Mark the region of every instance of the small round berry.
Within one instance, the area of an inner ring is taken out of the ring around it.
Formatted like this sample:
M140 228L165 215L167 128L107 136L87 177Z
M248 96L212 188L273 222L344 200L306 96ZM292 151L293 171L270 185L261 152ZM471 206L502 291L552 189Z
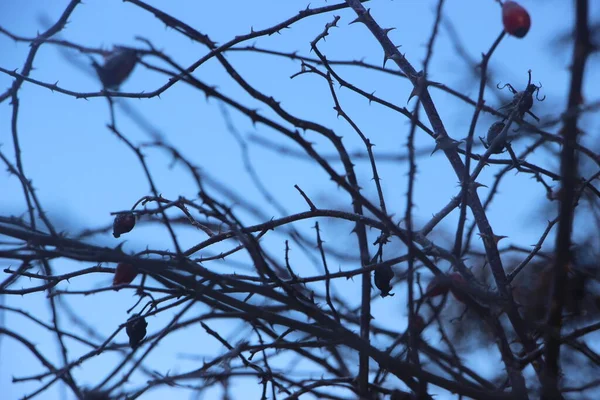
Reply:
M502 18L504 29L507 33L518 38L523 38L529 31L531 24L531 20L527 10L514 1L505 1L502 8Z
M134 228L136 220L134 214L128 213L123 214L118 214L115 218L113 224L113 235L115 238L119 238L121 234L129 232Z

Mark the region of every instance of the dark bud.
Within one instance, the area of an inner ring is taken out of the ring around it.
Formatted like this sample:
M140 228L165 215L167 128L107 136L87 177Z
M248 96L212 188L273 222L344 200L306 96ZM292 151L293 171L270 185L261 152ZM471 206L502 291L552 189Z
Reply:
M128 233L134 228L135 224L135 218L134 214L130 213L123 214L118 214L115 218L113 224L113 235L115 238L119 238L121 234Z
M130 317L126 326L126 332L129 338L129 342L132 349L136 349L139 345L146 335L146 331L147 323L143 317L139 318L139 314L136 314Z
M384 266L386 267L377 268L374 273L374 281L376 286L381 292L381 297L392 296L394 295L390 291L392 287L390 283L394 276L394 272L390 266Z
M133 70L138 60L138 56L136 50L122 48L114 51L108 56L105 58L105 62L102 66L92 60L92 65L95 69L105 89L118 89L121 84L126 80Z

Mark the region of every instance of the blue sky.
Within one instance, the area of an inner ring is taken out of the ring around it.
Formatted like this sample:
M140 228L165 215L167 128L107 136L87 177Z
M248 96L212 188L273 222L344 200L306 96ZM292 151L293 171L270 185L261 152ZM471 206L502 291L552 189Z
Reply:
M110 121L105 98L77 99L26 83L18 93L21 103L18 129L26 172L57 229L72 232L111 224L111 212L128 209L139 198L150 193L148 184L134 155L105 126ZM218 102L182 84L176 84L157 99L123 100L140 112L169 143L179 148L207 174L235 190L241 197L263 208L267 216L281 215L261 197L244 168L240 146L227 130ZM546 102L534 105L534 112L544 120L554 118L566 100L571 50L554 46L549 41L572 26L571 1L522 1L532 15L532 29L525 39L505 38L490 62L496 79L523 88L530 68L535 82L542 82ZM114 45L143 46L134 36L144 36L182 65L189 65L206 53L206 49L161 24L156 18L131 4L116 0L89 0L77 8L60 37L85 46L110 48ZM300 63L272 56L240 52L226 55L243 77L265 93L273 96L291 113L333 128L351 151L365 148L343 119L337 119L327 85L323 79L309 74L288 78L300 70ZM296 14L308 4L303 1L259 1L245 2L148 1L222 43L235 36L271 26ZM294 187L296 183L321 207L349 206L348 196L334 186L320 168L304 160L283 156L250 142L250 158L264 184L291 214L308 209ZM383 53L364 25L347 25L354 17L349 9L304 20L275 35L251 41L260 47L309 55L310 43L337 14L341 17L339 25L319 46L329 59L363 60L380 66ZM544 206L544 191L528 177L512 174L488 214L495 233L509 236L504 243L534 244L543 230L545 217L533 211ZM397 27L389 35L418 70L421 65L433 20L433 1L374 1L368 4L381 27ZM404 154L409 126L407 119L342 89L338 92L344 109L376 145L375 154ZM498 4L491 0L447 0L444 9L474 60L487 50L502 29ZM458 193L457 180L442 153L419 159L415 198L417 224L423 223ZM223 348L196 328L173 334L150 355L147 363L161 373L184 371L198 363L180 358L181 353L218 354ZM89 67L84 70L67 61L54 45L43 45L36 58L33 78L79 92L98 91L101 86ZM125 311L136 301L131 290L87 296L65 296L65 300L106 336L127 319ZM21 0L0 4L0 27L28 38L43 30L42 17L54 22L69 2L56 0ZM478 86L463 78L472 69L458 57L442 28L429 71L430 77L475 98ZM18 398L37 387L37 383L11 384L11 377L29 375L40 368L24 349L4 337L0 343L0 365L0 384L7 399ZM197 197L197 190L187 172L160 151L147 149L145 153L160 192L167 198ZM403 107L411 89L407 80L351 67L339 67L339 74L363 89ZM430 90L450 135L457 140L466 136L472 113L471 107L434 88ZM251 99L213 59L198 69L194 76L269 116L274 114ZM397 215L404 214L407 164L383 162L379 166L388 206ZM145 248L168 249L172 247L167 231L147 224L122 237L128 252ZM395 297L374 301L374 317L399 329L406 325L403 292L399 287ZM0 174L1 215L22 215L25 209L19 181L5 173ZM227 110L236 129L247 138L256 135L292 148L294 144L264 126L256 125L233 110ZM168 78L138 66L120 90L128 92L152 91L164 84ZM105 353L74 370L78 380L94 385L119 358ZM1 66L8 69L22 68L29 46L0 35ZM350 225L322 221L324 240L353 254L355 237L349 235ZM25 309L48 321L48 307L43 294L3 298L4 305ZM4 152L14 159L10 129L11 108L7 101L0 105L0 143ZM116 113L120 130L135 143L150 142L150 137L121 112ZM110 275L92 275L59 286L63 290L78 290L109 285ZM41 331L35 335L38 347L56 362L59 356L50 334ZM336 283L336 291L351 302L358 300L359 280ZM599 99L592 82L600 82L599 71L587 68L585 97L589 103ZM21 333L35 328L22 317L5 312L3 323ZM361 185L374 200L375 192L367 162L356 166ZM282 259L285 235L272 234L264 242L265 248ZM319 272L298 249L294 261L301 274L312 275ZM186 248L206 238L193 229L182 229L178 237ZM530 160L557 171L558 159L540 150ZM234 390L235 397L259 393L260 386L250 379ZM238 321L209 322L212 328L231 333L241 330ZM316 143L318 152L332 154L334 148L310 131L305 136ZM57 274L80 268L81 264L61 260L53 264ZM469 361L481 371L490 365L485 349ZM599 123L598 117L584 117L582 127L597 134ZM152 333L167 323L172 313L149 320ZM432 140L422 132L417 133L417 148L432 148ZM114 246L120 242L108 234L93 238L95 243ZM172 389L164 388L149 392L143 399L161 398ZM483 136L492 120L483 116L475 135ZM485 169L480 181L489 183L499 167ZM312 237L314 220L295 225ZM499 105L497 91L486 91L488 105ZM453 232L457 216L455 212L442 224ZM89 58L71 51L71 56L87 67ZM0 74L0 89L10 86L12 78ZM57 398L64 392L56 387L42 398ZM596 21L600 15L600 2L590 2ZM332 269L354 269L332 258ZM247 224L263 222L240 210ZM71 356L90 350L74 343ZM213 264L223 271L236 268L226 263ZM144 382L145 377L134 375L131 384ZM203 310L199 305L187 317L195 316ZM127 339L123 331L116 339L120 344ZM313 0L311 7L332 4ZM589 134L584 140L592 142L597 135ZM526 145L516 142L517 153ZM232 242L211 252L232 247ZM0 264L4 268L13 265L4 260ZM383 317L397 315L391 322Z

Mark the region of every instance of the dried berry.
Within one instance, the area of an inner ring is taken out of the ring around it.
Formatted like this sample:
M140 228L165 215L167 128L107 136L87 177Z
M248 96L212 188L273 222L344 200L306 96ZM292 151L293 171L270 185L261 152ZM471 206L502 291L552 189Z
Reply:
M521 118L523 117L526 112L529 112L533 105L533 93L539 88L534 84L529 84L527 88L524 92L520 92L515 95L514 102L518 102L518 108Z
M92 61L92 65L95 69L105 89L117 89L127 78L133 70L138 60L138 55L136 51L131 49L121 48L114 51L107 56L103 65L100 65L94 61Z
M505 1L502 8L502 18L504 29L507 33L518 38L523 38L529 31L531 24L531 20L527 10L514 1Z
M113 235L115 238L119 238L121 234L129 232L134 228L136 220L134 214L130 213L126 213L124 214L117 214L114 220L113 225Z
M381 292L381 297L392 296L394 295L389 292L392 288L390 283L394 276L394 272L390 266L385 266L376 269L374 273L374 281L376 286Z
M119 263L116 268L115 273L113 279L113 286L124 284L128 284L132 282L135 278L137 276L138 272L137 268L130 264L126 263Z
M512 85L508 83L502 86L497 85L497 88L502 89L506 87L510 90L513 95L513 99L507 104L499 108L499 110L506 108L512 113L516 108L518 119L522 119L526 113L532 116L536 121L540 121L538 117L530 111L533 105L533 95L536 94L536 99L539 101L544 101L545 97L539 99L539 89L543 86L539 85L539 86L531 83L531 71L529 71L529 79L527 87L524 91L517 91Z
M511 87L513 86L508 86L514 94L513 99L511 102L500 108L501 109L505 108L512 109L516 107L518 110L518 116L521 120L524 116L526 112L532 115L536 120L540 120L535 116L530 111L533 105L533 94L540 88L534 84L528 84L526 90L518 92Z
M126 332L129 338L129 342L132 349L136 349L139 345L146 335L146 331L147 323L144 318L136 314L129 318L126 327Z
M485 140L480 137L480 139L485 148L488 149L493 143L496 138L501 133L505 126L505 123L502 121L498 121L493 123L488 130L487 135ZM505 135L505 140L500 140L500 142L495 145L492 150L492 153L498 154L503 152L505 147L507 143Z

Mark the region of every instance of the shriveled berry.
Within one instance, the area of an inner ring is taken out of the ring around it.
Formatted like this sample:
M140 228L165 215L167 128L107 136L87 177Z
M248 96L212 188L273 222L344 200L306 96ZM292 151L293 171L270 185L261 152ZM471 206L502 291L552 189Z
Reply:
M146 335L146 328L148 324L143 317L137 318L140 316L136 314L129 318L126 327L126 332L129 338L129 342L132 349L137 348Z
M531 20L528 11L517 3L513 1L505 1L502 8L502 18L504 29L507 33L518 38L523 38L528 32L531 26Z
M130 213L126 213L124 214L118 214L115 218L113 224L113 235L115 238L119 238L121 234L128 233L134 228L136 220L134 214Z
M518 105L518 109L521 117L522 118L526 112L530 111L533 105L533 93L539 88L533 84L529 84L526 90L522 92L518 92L515 96L513 102Z
M124 284L128 284L132 282L135 278L137 276L138 272L137 268L130 264L126 263L119 263L116 268L115 273L113 279L113 286Z
M392 296L394 295L389 292L392 288L390 283L394 276L394 272L390 266L381 267L376 269L374 273L374 282L377 287L381 292L381 297Z
M489 148L493 143L496 138L501 133L505 126L505 123L501 121L496 121L498 122L493 123L488 130L485 143L484 144L486 148ZM503 152L506 144L506 140L502 140L495 145L492 150L493 153L498 154Z
M535 115L531 111L534 101L533 96L535 92L537 101L544 101L545 95L541 100L538 96L541 85L539 86L529 83L524 91L518 91L511 85L507 83L501 87L497 85L500 90L508 86L513 95L513 99L508 103L499 108L498 110L508 109L510 113L516 112L517 118L522 120L526 113L539 122L541 120ZM531 82L531 73L529 77L529 82Z
M105 63L101 66L93 60L92 65L95 69L99 78L106 89L117 89L127 78L133 70L138 60L138 56L135 50L122 48L124 49L118 49L109 54L105 59Z

